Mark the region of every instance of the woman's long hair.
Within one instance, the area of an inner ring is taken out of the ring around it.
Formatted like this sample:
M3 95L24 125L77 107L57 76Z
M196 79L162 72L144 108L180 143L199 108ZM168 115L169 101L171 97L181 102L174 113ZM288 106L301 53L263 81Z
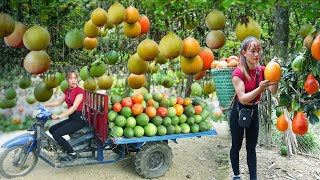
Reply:
M242 72L246 78L247 78L249 82L251 78L250 75L250 71L249 67L247 63L246 57L243 55L243 51L247 51L250 47L253 42L257 42L261 49L261 44L259 40L256 37L250 36L248 37L242 41L240 52L240 67Z

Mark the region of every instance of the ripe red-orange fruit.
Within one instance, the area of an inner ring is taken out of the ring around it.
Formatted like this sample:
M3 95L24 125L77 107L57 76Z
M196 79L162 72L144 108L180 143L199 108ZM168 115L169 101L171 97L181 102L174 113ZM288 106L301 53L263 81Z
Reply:
M294 133L300 135L305 135L303 134L307 133L308 129L308 120L304 113L301 111L299 111L294 117L292 123L292 129Z
M141 27L141 33L140 33L141 35L145 34L149 31L150 27L150 22L147 16L143 15L139 18L138 22L140 23Z
M274 61L270 61L266 66L264 73L264 75L265 79L271 81L269 82L280 81L282 75L282 71L281 67L278 63Z
M306 81L305 82L304 87L305 91L309 94L314 94L318 92L319 90L319 83L315 77L314 78L313 74L310 73L307 77Z
M206 47L204 47L200 49L199 56L201 57L203 64L202 70L207 70L211 68L211 64L214 60L214 55L212 51L208 48Z
M192 58L198 55L200 51L200 47L199 43L195 38L191 37L188 37L183 40L183 50L181 54L183 56L187 58Z
M281 114L278 118L276 124L277 129L282 132L285 132L288 128L289 127L288 118L287 120L284 114Z

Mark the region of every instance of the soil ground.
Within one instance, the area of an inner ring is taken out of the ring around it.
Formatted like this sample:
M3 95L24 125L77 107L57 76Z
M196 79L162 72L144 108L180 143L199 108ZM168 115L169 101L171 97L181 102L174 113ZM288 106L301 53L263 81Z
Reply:
M168 142L173 152L173 163L171 167L164 176L154 179L165 180L181 180L185 179L206 180L227 180L232 178L232 171L229 159L229 151L231 142L227 121L222 122L214 123L214 127L219 134L216 136L209 136L200 138L182 139L178 140L178 144ZM291 157L284 157L279 154L278 150L273 149L269 150L262 147L257 147L258 171L258 179L265 180L285 180L289 179L296 180L311 180L320 179L320 160L307 156L295 155ZM64 168L54 168L40 159L34 170L29 174L24 177L14 178L19 180L52 179L102 179L120 179L137 180L142 178L136 174L133 161L135 156L131 156L123 161L112 164L92 165ZM248 171L246 163L246 153L244 145L241 150L240 163L241 175L242 179L248 179ZM23 132L12 132L14 133L0 134L0 144L12 137ZM2 176L0 179L4 179Z

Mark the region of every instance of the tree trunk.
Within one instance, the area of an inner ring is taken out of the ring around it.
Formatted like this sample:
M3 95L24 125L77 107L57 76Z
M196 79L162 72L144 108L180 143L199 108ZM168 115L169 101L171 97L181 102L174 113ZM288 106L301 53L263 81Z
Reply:
M277 2L275 6L275 22L274 45L274 55L279 58L281 58L285 61L287 60L288 56L288 52L289 32L289 7L288 5L284 6L281 2Z
M289 6L281 4L281 2L277 1L275 7L275 22L274 26L275 31L274 36L274 56L280 58L278 59L283 59L283 63L287 62L288 57L288 53L289 31ZM271 99L272 97L270 92L266 93L263 93L261 97L259 109L260 115L260 121L259 144L265 144L267 148L271 148L272 142L272 127L273 123L271 118L272 112L272 106Z
M191 93L191 87L193 80L193 76L192 75L188 75L186 87L185 92L185 97L190 97Z

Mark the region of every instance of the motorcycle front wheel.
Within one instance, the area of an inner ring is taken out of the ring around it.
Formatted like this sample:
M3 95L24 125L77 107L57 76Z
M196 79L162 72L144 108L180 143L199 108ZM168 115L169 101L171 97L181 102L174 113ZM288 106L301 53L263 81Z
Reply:
M7 178L12 178L20 176L23 176L27 174L34 168L37 163L38 159L38 156L35 150L27 154L23 153L24 149L24 145L17 145L19 146L14 146L4 150L1 154L0 157L0 174Z

